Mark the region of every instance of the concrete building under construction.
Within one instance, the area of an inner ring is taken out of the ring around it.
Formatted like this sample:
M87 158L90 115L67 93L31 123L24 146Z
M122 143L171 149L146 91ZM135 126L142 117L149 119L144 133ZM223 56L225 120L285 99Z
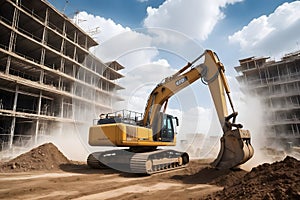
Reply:
M123 88L115 82L123 76L117 71L124 67L115 61L105 64L89 52L89 48L97 45L96 41L64 15L45 0L0 0L0 149L11 148L16 145L23 145L30 141L38 141L40 137L48 136L53 128L62 132L70 125L76 124L77 129L84 124L91 124L91 120L103 112L110 111L113 102L123 100L113 92Z
M268 119L266 122L266 133L270 143L282 144L283 145L291 144L295 146L300 146L300 51L285 55L280 61L269 60L269 57L263 57L259 58L251 57L245 59L239 60L240 66L235 67L235 70L241 74L235 78L242 84L242 90L255 94L260 97L262 97L263 103L265 107L264 113Z

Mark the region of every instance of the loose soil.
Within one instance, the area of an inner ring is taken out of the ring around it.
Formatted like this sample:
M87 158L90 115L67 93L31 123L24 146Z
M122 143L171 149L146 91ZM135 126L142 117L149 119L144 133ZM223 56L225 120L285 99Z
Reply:
M141 199L233 199L300 199L300 161L288 156L284 160L270 164L264 164L254 168L249 172L242 170L219 170L209 167L210 160L191 160L190 164L185 168L149 176L144 176L119 172L112 169L99 170L91 169L84 163L75 162L68 160L52 143L47 143L17 157L10 161L0 165L0 199L114 199L118 200Z
M294 158L287 156L283 161L272 163L274 164L264 164L254 168L249 173L245 174L242 178L234 180L231 184L225 185L223 190L211 196L212 199L262 199L266 200L279 199L300 199L300 162Z
M42 145L35 148L30 151L20 155L17 157L3 164L0 168L0 172L26 172L36 170L56 170L60 169L60 165L63 164L67 164L71 162L59 151L59 150L54 144L50 143L46 143Z

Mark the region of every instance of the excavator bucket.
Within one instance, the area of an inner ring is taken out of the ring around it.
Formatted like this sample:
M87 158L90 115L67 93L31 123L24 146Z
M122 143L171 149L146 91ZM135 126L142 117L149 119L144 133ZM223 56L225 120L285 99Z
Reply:
M254 150L250 143L250 132L247 130L240 129L236 129L234 130L230 130L225 133L222 137L221 140L221 144L220 151L217 158L215 159L213 163L211 163L212 166L218 169L229 169L237 167L247 161L253 156Z

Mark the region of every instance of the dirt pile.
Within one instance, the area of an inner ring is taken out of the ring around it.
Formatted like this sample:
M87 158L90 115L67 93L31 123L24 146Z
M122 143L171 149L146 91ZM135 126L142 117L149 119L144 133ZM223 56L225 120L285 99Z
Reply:
M60 165L70 163L70 162L59 150L54 144L50 143L46 143L31 150L30 151L20 155L17 157L9 161L2 164L1 164L0 168L0 172L23 172L35 170L55 170L59 169Z
M175 175L171 178L173 179L180 180L185 184L208 184L220 186L228 186L233 185L247 174L247 172L243 170L234 170L234 171L227 169L229 170L220 170L207 166L199 167L198 165L198 170L192 169L194 170L190 170L191 166L190 164L187 169L189 169L189 173L185 172L185 174L183 175ZM195 165L193 162L191 163Z
M252 169L251 172L247 173L241 178L234 181L228 185L224 185L224 189L217 193L208 197L207 199L262 199L266 200L277 199L300 199L300 161L297 160L291 157L287 156L283 161L277 162L270 164L263 164L259 166ZM215 179L216 184L220 184L220 179ZM232 175L228 174L226 178L232 178Z

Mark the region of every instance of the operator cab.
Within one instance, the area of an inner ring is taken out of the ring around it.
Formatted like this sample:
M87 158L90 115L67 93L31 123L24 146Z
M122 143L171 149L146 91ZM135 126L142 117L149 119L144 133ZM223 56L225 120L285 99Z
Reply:
M153 129L153 140L156 141L169 142L173 142L176 134L177 134L176 129L176 128L179 124L178 123L178 118L168 114L160 112L159 115L158 120L154 123L153 124L152 131Z

